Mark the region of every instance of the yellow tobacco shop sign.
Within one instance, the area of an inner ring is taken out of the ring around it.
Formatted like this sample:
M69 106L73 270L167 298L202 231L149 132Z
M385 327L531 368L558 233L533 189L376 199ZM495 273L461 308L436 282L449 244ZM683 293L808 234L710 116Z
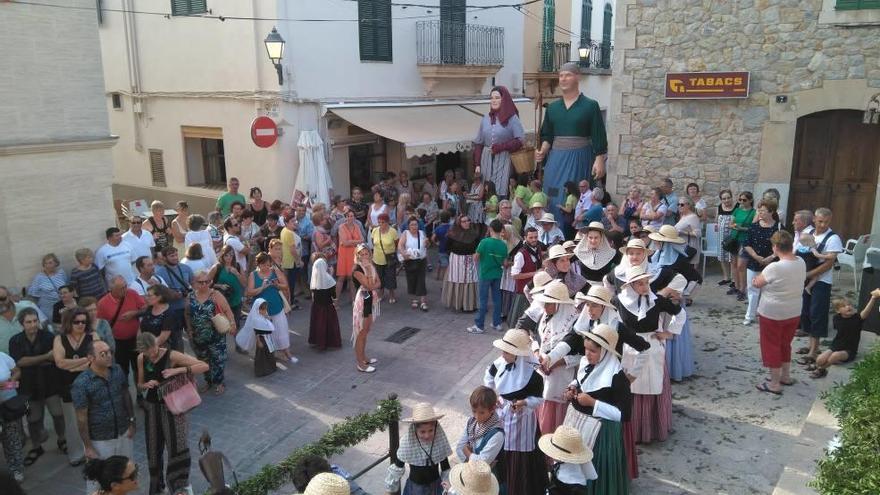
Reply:
M749 91L749 72L693 72L667 73L665 83L665 95L667 99L707 99L730 98L747 98Z

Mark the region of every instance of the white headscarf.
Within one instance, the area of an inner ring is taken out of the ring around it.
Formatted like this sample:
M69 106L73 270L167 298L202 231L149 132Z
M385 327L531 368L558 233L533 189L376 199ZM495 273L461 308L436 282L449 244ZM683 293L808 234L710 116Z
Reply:
M508 369L508 362L501 356L493 362L496 369L495 375L491 377L494 383L494 389L501 395L512 393L516 392L525 388L530 381L535 368L528 358L523 356L518 356Z
M266 332L273 332L275 328L271 320L267 317L262 315L259 310L261 305L266 304L265 300L261 298L257 298L253 303L250 311L244 324L239 332L235 336L236 343L242 348L250 351L254 349L256 341L255 330Z
M578 369L576 378L583 392L589 392L605 388L611 387L614 376L622 369L620 361L614 354L603 348L600 348L601 357L599 363L590 368L589 362L586 356L581 359Z
M617 252L610 244L603 232L602 238L599 242L599 247L596 249L589 249L587 235L583 236L575 248L574 253L578 260L588 268L592 270L598 270L605 267L615 256Z
M619 315L616 309L607 306L603 306L603 311L598 320L591 320L590 318L588 305L585 303L583 308L573 328L575 332L582 335L583 334L590 331L593 327L599 324L605 324L615 329L616 329L620 321Z
M626 285L621 291L618 298L622 305L631 313L637 316L638 321L644 319L650 309L654 306L657 296L651 291L646 295L642 296L633 289L631 285Z
M324 258L317 258L313 263L310 286L310 290L324 290L335 286L336 282L332 275L329 273L328 266Z

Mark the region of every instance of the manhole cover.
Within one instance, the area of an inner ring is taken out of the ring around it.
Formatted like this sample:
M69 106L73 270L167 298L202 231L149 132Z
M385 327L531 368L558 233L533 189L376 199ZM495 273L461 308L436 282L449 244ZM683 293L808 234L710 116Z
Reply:
M385 341L399 344L404 342L419 332L420 330L419 328L409 327L403 327L385 339Z

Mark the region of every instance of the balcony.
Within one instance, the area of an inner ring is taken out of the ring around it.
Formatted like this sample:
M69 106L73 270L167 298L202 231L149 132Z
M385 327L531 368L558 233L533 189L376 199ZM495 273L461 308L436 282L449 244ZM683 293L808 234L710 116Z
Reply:
M580 61L581 67L585 69L598 69L598 73L611 73L603 71L610 71L612 58L613 46L610 42L602 42L595 40L590 40L587 45L590 49L589 55L587 61Z
M558 72L562 65L571 60L571 43L555 42L542 42L539 47L540 55L540 72L547 72L554 73Z
M487 79L495 74L504 65L504 28L445 21L420 21L416 23L417 64L424 81L427 95L434 95L440 93L452 95L479 93Z

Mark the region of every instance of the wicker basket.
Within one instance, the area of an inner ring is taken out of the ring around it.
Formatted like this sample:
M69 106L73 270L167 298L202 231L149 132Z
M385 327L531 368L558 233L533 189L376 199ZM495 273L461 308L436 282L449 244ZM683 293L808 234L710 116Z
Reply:
M511 161L517 174L528 173L534 172L535 164L535 159L534 157L535 149L531 147L526 147L510 154Z

